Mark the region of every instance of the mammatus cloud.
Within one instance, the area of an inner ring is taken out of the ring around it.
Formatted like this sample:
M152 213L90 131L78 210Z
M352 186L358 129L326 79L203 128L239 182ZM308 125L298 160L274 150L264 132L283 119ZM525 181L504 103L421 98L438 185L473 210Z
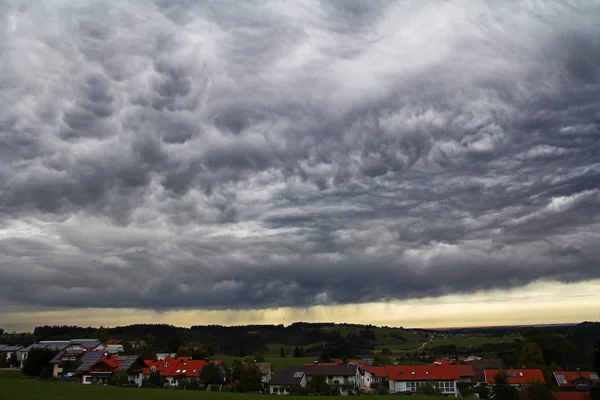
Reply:
M600 189L600 4L563 1L496 2L380 1L207 2L119 1L105 3L56 1L37 2L5 1L0 8L0 301L19 307L177 309L253 309L354 303L439 296L518 287L540 280L576 282L600 278Z

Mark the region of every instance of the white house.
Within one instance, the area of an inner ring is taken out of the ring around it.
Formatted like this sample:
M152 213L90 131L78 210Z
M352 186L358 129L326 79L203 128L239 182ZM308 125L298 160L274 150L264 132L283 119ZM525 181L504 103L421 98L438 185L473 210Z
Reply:
M473 368L469 365L461 365L435 364L430 365L413 365L391 366L386 366L389 382L389 392L398 394L416 392L419 388L429 384L440 390L443 395L460 396L458 382L470 382L475 375Z

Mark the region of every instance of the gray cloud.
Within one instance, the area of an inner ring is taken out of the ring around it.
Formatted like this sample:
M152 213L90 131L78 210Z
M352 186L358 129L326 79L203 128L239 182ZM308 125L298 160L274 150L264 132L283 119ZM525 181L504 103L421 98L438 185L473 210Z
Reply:
M494 2L327 1L261 2L122 1L107 3L8 2L0 6L0 273L0 300L7 304L60 307L221 308L254 308L401 299L520 286L537 280L582 281L600 277L600 189L600 5L553 1L507 5Z

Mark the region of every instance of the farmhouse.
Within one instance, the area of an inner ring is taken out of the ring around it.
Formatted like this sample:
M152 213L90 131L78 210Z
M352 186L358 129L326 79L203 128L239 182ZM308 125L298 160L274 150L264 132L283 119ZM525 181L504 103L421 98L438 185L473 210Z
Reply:
M390 393L407 394L415 392L421 387L430 384L439 390L445 395L460 395L458 387L458 382L470 382L475 375L471 366L465 365L434 364L430 365L419 365L387 366L386 368L388 375Z
M21 346L16 346L4 345L0 344L0 358L5 360L8 361L13 355L16 357L19 350L23 349L22 348Z
M269 383L269 394L281 394L286 395L292 393L296 393L307 387L307 378L303 371L297 371L293 368L290 368L278 371L274 374Z
M559 388L566 390L584 391L588 391L595 386L600 386L600 378L596 372L586 371L553 371L554 380L555 380Z
M279 381L277 376L283 372L286 376L290 375L299 378L301 373L305 375L308 384L313 376L319 374L325 376L327 384L331 386L338 385L343 394L357 391L361 383L361 376L360 369L355 365L328 365L323 364L315 365L294 366L282 371L276 371L269 386L281 386L275 382Z
M520 387L540 383L545 384L546 382L541 369L509 369L505 370L493 369L484 370L486 384L491 385L495 383L495 376L502 372L506 375L508 384L515 387Z
M81 358L81 362L75 372L83 384L107 384L114 373L123 372L127 374L129 381L134 383L137 386L141 386L143 377L142 373L145 365L141 359L137 356L120 356L112 355L107 352L102 353L94 352L88 352Z

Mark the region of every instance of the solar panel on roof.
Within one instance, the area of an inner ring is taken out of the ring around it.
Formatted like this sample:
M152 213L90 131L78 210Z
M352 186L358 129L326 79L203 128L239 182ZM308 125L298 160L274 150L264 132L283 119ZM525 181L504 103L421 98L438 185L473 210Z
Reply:
M508 372L507 371L506 376L511 377L516 377L517 375L517 373L515 372Z
M556 377L559 384L566 384L568 383L566 379L565 375L561 374L557 374Z
M295 372L293 376L295 378L299 378L303 376L303 372Z
M595 380L599 380L599 378L598 374L590 374L589 377L590 375L590 379Z

